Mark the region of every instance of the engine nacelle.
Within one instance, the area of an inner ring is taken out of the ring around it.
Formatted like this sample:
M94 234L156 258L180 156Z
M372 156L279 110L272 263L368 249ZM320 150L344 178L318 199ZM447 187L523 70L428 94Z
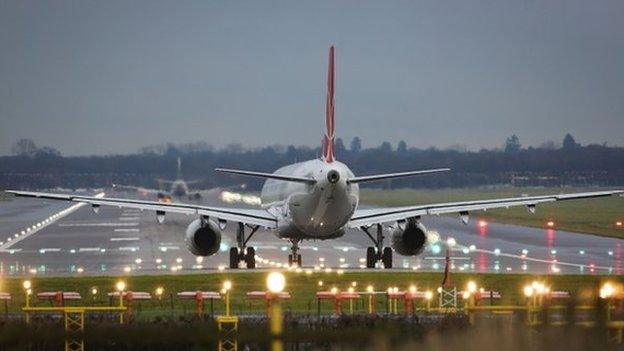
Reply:
M186 230L185 240L188 250L195 255L200 256L209 256L218 252L221 242L221 231L216 223L211 220L204 221L204 225L202 226L202 219L197 219L190 223Z
M397 253L404 256L414 256L420 254L424 249L427 239L427 229L420 223L413 221L408 221L402 229L400 226L393 231L392 236L392 246Z

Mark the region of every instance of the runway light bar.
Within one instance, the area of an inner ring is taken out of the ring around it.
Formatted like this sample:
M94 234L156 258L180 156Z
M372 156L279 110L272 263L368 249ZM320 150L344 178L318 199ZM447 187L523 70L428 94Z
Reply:
M486 220L479 220L478 223L479 227L483 228L486 227L487 227L488 223Z
M547 227L552 228L555 226L555 222L551 220L546 223Z
M623 222L621 221L616 221L615 224L616 227L621 227L623 226Z

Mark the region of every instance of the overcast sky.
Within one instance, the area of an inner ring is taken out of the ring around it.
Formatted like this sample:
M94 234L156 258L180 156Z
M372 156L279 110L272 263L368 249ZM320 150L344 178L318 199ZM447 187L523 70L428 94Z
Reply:
M322 134L328 47L336 44L336 131L345 141L360 135L366 147L403 139L411 146L422 147L464 144L473 149L502 146L505 138L516 132L524 145L538 145L547 139L559 142L568 131L582 143L624 144L624 1L551 0L547 1L376 1L61 1L1 0L0 5L0 154L10 154L10 147L18 138L30 138L40 145L51 145L67 155L126 153L157 143L204 141L219 147L235 142L252 147L273 144L319 145Z

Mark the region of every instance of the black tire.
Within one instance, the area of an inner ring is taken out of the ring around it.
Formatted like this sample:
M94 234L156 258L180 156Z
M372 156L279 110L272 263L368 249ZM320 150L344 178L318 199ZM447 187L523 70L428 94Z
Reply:
M382 260L385 269L389 269L392 268L392 249L389 247L385 247L383 250L382 256Z
M288 265L291 266L292 266L293 262L293 256L294 255L290 254L288 256Z
M377 256L376 251L374 247L368 247L366 253L366 267L369 268L375 268L375 265L377 261Z
M247 250L246 254L245 259L247 266L248 269L253 269L256 267L255 258L255 248L251 247L248 247Z
M297 262L297 267L301 268L302 266L302 256L303 255L299 254L297 256L296 264Z
M230 248L230 268L233 269L238 269L239 267L238 265L240 261L239 252L238 253L238 248L234 247Z

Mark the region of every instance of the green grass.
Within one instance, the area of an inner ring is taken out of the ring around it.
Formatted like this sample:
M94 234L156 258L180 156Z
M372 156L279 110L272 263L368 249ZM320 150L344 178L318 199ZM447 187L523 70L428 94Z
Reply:
M232 295L233 310L237 313L264 311L265 306L263 301L249 301L244 296L245 292L264 290L266 273L260 272L246 272L234 273L225 272L220 273L188 275L104 277L31 278L34 292L63 290L81 292L85 305L107 305L109 301L105 294L114 289L115 282L122 279L126 282L129 290L154 292L157 286L164 286L165 292L162 301L146 301L135 304L135 308L144 316L149 316L172 313L170 294L173 293L173 310L174 314L192 313L194 309L194 301L182 301L175 297L175 292L200 290L211 291L219 290L223 281L231 280L233 284ZM343 290L347 289L354 280L358 283L357 290L365 290L367 285L371 284L379 291L385 291L390 285L405 289L413 284L421 290L435 290L440 284L442 277L441 273L384 272L347 272L343 274L319 272L311 274L287 272L287 289L293 298L285 303L285 308L295 312L316 313L315 291L319 290L318 283L320 279L324 282L323 290L328 290L333 286ZM522 287L533 280L542 278L538 276L513 274L452 274L452 280L459 289L463 289L469 280L475 280L481 287L501 292L504 298L498 303L507 304L523 303ZM624 285L624 277L611 277L568 275L543 277L542 279L555 290L565 290L580 298L591 299L598 286L607 279ZM13 294L13 300L8 307L10 311L17 312L24 303L24 295L21 286L23 279L13 278L5 278L0 281L0 290ZM97 286L100 294L95 301L91 299L90 290L92 286ZM331 311L333 307L331 301L325 301L322 305L323 311ZM377 298L378 310L385 310L385 298ZM33 297L34 306L49 306L49 302L42 302ZM220 301L215 301L215 311L222 311L224 304ZM67 305L76 305L79 303L71 302ZM4 309L0 303L0 312ZM208 303L205 312L209 312Z
M525 207L521 207L474 212L472 218L481 218L497 222L543 228L548 220L553 220L556 224L556 228L561 230L621 238L624 238L624 228L617 228L614 222L624 220L624 198L616 196L596 199L578 200L541 204L537 206L537 213L529 214ZM523 194L536 195L606 190L598 188L469 188L465 189L419 190L409 189L387 190L361 189L361 201L367 204L385 206L399 206L469 200L473 200L519 196Z

